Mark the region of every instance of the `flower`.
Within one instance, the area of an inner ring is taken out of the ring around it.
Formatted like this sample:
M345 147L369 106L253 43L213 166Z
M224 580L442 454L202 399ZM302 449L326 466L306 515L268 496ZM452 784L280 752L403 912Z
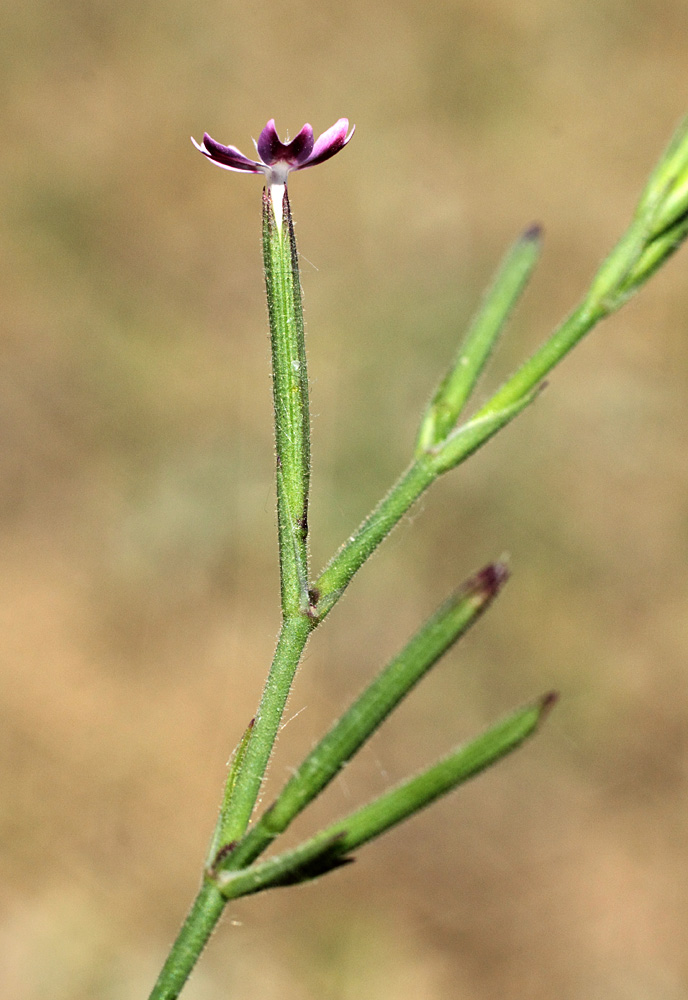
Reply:
M274 119L268 121L255 145L260 160L251 160L233 146L223 146L205 133L201 144L192 138L194 146L214 164L226 170L264 174L272 196L277 226L281 227L282 203L288 174L292 171L306 168L325 161L341 150L350 141L355 129L355 125L347 135L349 124L348 119L342 118L315 140L311 124L305 124L293 140L284 144L278 137Z

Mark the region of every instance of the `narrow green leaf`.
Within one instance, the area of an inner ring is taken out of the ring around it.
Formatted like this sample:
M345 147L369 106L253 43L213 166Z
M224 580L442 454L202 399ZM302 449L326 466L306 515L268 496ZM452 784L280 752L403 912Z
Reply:
M312 878L333 868L354 850L421 810L513 751L533 734L556 700L555 693L549 693L533 704L517 711L468 744L458 748L420 774L406 781L377 799L320 832L296 848L240 872L221 872L215 880L220 890L228 899L282 884L292 884L301 880L299 876L303 869L303 880Z
M535 400L545 386L538 385L515 402L502 408L480 413L453 432L439 448L433 459L435 469L440 474L453 469L477 450Z
M555 702L557 696L551 692L533 704L517 711L466 745L457 748L443 759L420 774L408 780L329 828L322 834L329 839L342 831L340 850L344 854L375 838L484 770L521 745L536 729Z
M688 235L688 214L670 228L654 238L640 256L635 266L627 277L621 293L628 297L636 292L655 272L681 245Z
M438 387L422 419L416 447L416 455L430 450L447 437L454 427L480 376L495 344L527 283L538 260L541 248L541 227L533 226L526 231L507 253L493 282L486 295L455 361Z
M344 835L340 832L329 837L313 838L294 850L278 856L260 864L238 870L227 870L213 876L215 882L225 899L234 899L259 892L264 889L297 884L311 880L353 860L342 856L341 845Z
M600 266L590 286L585 300L589 310L600 314L600 318L613 312L624 303L629 296L619 297L619 290L626 286L628 277L633 271L647 246L649 233L647 220L637 216L622 237Z
M277 799L220 867L235 869L252 862L329 783L401 701L428 671L485 611L508 577L507 567L502 563L488 565L472 577L449 599L437 611L362 693L307 757L289 781Z
M661 203L661 208L656 214L655 224L652 231L652 237L660 235L670 228L674 227L688 213L688 166L686 166L682 175L676 179L675 183L667 194L666 199Z
M216 865L218 852L226 848L231 842L226 839L226 830L231 821L231 810L234 788L244 760L249 740L255 724L255 719L251 719L239 743L234 751L224 790L223 799L216 827L209 847L206 865L210 867Z
M535 392L546 376L576 344L606 313L602 307L593 312L586 302L575 310L557 329L551 336L497 391L477 412L470 423L506 410L513 405L518 406L525 400L530 401L529 393Z
M656 219L662 215L658 209L675 183L688 169L688 116L682 120L674 133L670 142L654 169L639 200L636 215Z

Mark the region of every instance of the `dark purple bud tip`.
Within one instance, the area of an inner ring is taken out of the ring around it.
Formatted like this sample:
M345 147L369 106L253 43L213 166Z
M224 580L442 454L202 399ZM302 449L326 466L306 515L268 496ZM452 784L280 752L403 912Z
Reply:
M471 579L469 586L472 592L482 601L488 600L495 596L509 577L510 573L506 562L500 561L488 565L481 570Z
M538 722L541 723L551 711L559 699L559 692L555 691L550 691L541 698L540 703L540 714Z
M532 223L524 232L521 237L523 241L528 241L537 242L541 240L543 236L543 228L541 224L537 223Z

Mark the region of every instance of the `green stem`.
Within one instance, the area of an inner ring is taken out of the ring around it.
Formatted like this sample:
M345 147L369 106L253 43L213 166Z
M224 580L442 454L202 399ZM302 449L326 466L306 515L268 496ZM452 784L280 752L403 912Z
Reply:
M392 529L437 476L431 461L426 455L412 463L397 482L346 543L341 547L313 585L313 596L317 599L316 612L319 622L323 619L337 601L353 576Z
M148 1000L176 1000L212 933L222 913L227 901L214 883L205 879L163 967Z
M585 301L563 322L551 336L481 408L472 419L479 419L518 402L528 393L541 383L543 379L562 359L608 312L601 304L592 309Z
M279 728L293 678L309 635L314 626L313 620L301 614L288 618L284 621L271 667L263 692L260 704L231 791L231 800L223 810L225 818L221 837L218 841L220 849L243 836L249 823L260 789Z

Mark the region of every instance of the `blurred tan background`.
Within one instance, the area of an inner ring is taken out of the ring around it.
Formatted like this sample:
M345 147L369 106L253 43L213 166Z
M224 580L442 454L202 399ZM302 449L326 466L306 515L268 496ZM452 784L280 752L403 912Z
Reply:
M188 142L205 131L246 151L269 116L293 135L307 119L318 133L346 114L358 131L342 156L290 182L303 268L314 420L313 559L319 567L406 464L420 413L504 247L534 219L546 225L545 256L480 395L538 344L581 294L597 263L623 230L645 177L688 105L688 9L682 0L358 2L227 3L5 0L2 17L0 512L1 811L0 996L13 1000L137 1000L146 996L195 889L229 754L255 708L278 626L268 344L259 247L260 179L211 169ZM277 891L234 904L187 990L188 1000L494 1000L508 996L543 1000L676 1000L688 994L688 565L688 249L619 315L598 330L558 369L542 399L483 453L435 488L360 576L312 644L297 680L270 776L269 796L336 713L453 587L485 562L509 553L514 577L487 617L444 661L293 833L345 812L517 705L555 686L563 701L537 740L497 769L363 851L355 865L302 889Z

